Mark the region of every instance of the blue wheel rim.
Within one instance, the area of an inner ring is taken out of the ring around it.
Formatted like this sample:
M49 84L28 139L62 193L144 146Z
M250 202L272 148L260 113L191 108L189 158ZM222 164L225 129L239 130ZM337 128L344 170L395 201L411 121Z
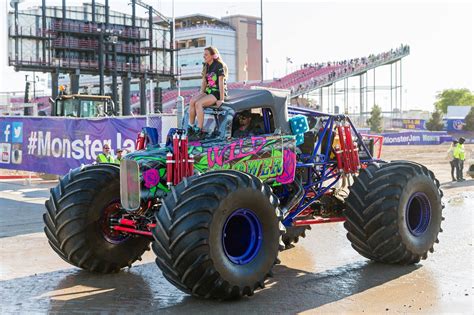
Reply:
M405 215L406 221L407 226L411 234L417 237L422 235L428 228L429 224L431 220L431 206L430 202L428 198L425 194L421 192L417 192L411 196L407 204L406 209Z
M236 209L227 219L222 230L222 245L228 259L233 263L239 265L245 265L252 261L257 255L261 247L263 234L262 229L262 225L259 219L253 211L245 208Z

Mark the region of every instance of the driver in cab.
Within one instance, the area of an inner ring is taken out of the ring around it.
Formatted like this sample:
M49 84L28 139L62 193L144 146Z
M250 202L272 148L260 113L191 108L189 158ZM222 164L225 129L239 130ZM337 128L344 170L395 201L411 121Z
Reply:
M246 137L251 136L260 133L253 129L252 126L252 115L250 111L251 110L245 110L241 112L240 112L237 117L238 122L238 126L236 130L234 130L233 135L233 137L238 138Z

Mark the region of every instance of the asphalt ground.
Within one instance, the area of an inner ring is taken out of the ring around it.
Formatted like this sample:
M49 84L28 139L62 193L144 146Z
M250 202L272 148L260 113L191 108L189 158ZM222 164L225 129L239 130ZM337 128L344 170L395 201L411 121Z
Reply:
M117 274L99 275L83 271L68 264L58 257L49 246L43 231L42 215L49 188L55 185L55 181L31 180L10 180L0 181L0 314L62 313L66 314L83 313L204 313L208 314L239 313L278 313L291 314L304 312L313 313L468 313L473 314L473 240L474 180L470 179L462 183L450 182L449 165L445 158L446 146L431 147L384 147L384 157L394 159L410 159L423 163L433 170L442 183L445 204L443 230L435 247L435 252L419 264L412 266L395 266L373 263L357 254L351 247L341 223L334 223L315 226L295 247L280 254L281 264L274 268L274 277L267 281L265 289L257 291L255 296L229 302L222 302L197 299L183 293L167 282L154 262L153 253L147 252L140 263Z

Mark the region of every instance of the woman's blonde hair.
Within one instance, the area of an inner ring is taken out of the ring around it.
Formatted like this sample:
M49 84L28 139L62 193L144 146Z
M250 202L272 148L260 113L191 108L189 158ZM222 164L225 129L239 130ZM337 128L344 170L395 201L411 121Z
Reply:
M224 71L224 77L227 78L228 76L228 68L224 61L223 61L221 56L217 48L212 46L210 46L203 49L208 51L212 57L217 56L217 57L218 58L213 60L216 61L220 63L223 67ZM207 73L207 68L206 63L204 63L202 73L203 78Z

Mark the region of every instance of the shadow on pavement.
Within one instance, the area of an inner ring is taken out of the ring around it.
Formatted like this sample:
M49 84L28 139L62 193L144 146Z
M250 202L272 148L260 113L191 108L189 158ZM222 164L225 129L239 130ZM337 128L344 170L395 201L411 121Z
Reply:
M116 274L106 275L94 274L74 269L47 273L0 282L0 294L7 302L3 304L2 309L7 312L42 312L65 313L86 312L99 313L103 312L120 313L157 312L184 313L210 313L239 312L266 313L270 312L285 313L294 313L313 309L345 298L391 281L415 271L421 266L392 266L364 261L360 261L318 273L312 273L279 265L274 268L275 277L267 281L265 290L257 291L253 297L223 302L197 299L181 292L165 280L154 263L140 265Z
M44 201L49 197L49 188L53 187L57 184L47 182L45 183L41 181L35 182L30 185L26 185L22 182L13 182L0 182L0 203L1 207L0 228L0 238L5 237L9 237L33 233L42 232L44 226L42 216L45 211Z
M42 216L45 210L44 205L25 202L2 198L0 198L1 212L2 216L0 218L0 238L9 237L33 233L42 232L44 226Z
M450 181L442 183L441 184L441 188L444 189L456 188L463 187L474 187L474 180L470 179L466 179L465 181L460 182L454 181Z

